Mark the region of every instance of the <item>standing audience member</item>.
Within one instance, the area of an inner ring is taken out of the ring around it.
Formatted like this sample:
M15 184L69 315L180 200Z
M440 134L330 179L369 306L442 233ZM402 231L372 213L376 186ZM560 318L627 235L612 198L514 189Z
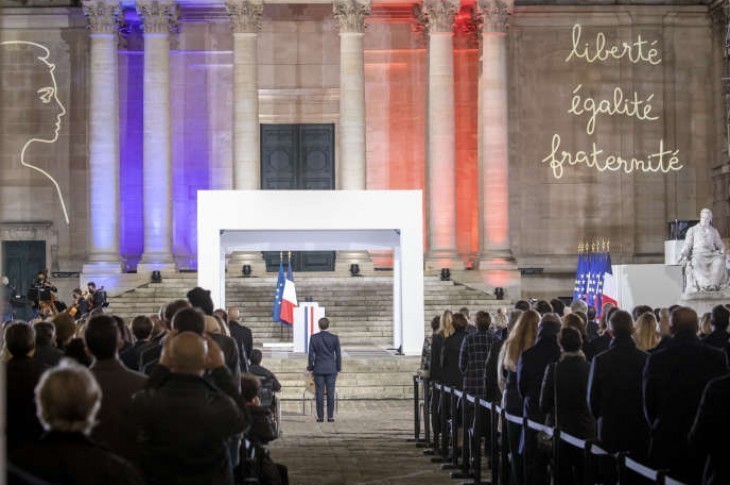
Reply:
M241 397L235 393L236 383L232 382L230 373L225 366L223 354L214 340L189 332L168 334L159 364L146 389L135 394L132 403L132 415L138 428L138 437L141 467L148 485L205 484L233 484L233 479L228 447L230 439L244 431L247 424ZM210 371L216 385L212 385L202 377L206 370ZM227 389L228 395L219 389ZM158 379L157 373L165 376Z
M549 302L552 308L553 308L553 312L560 317L563 317L564 315L565 308L565 304L560 300L556 298L554 299L553 299Z
M263 356L261 351L257 349L254 349L251 356L251 360L250 373L258 377L262 380L262 383L266 382L271 384L271 390L278 393L281 389L281 385L274 373L261 365Z
M152 336L153 328L152 320L147 315L141 315L134 318L131 325L133 334L136 340L132 347L120 353L120 358L126 367L135 371L139 371L139 359L141 350L149 343Z
M659 335L659 343L653 348L648 350L649 354L665 348L672 343L672 338L670 328L670 320L672 311L677 307L673 306L669 308L662 308L660 311L660 317L657 324L657 332Z
M443 353L446 331L443 325L444 321L443 317L436 316L432 322L432 326L434 321L438 320L438 331L434 333L432 340L430 356L429 372L431 381L437 383L443 383ZM431 394L431 407L432 429L436 437L441 433L441 422L438 416L440 401L440 397L436 391Z
M518 389L517 366L520 358L524 351L533 347L537 336L537 332L540 314L533 310L527 310L521 314L509 336L502 348L499 357L499 371L498 380L503 391L502 404L507 413L517 416L522 415L523 401ZM523 484L523 467L519 448L521 436L521 424L507 422L507 433L510 455L511 475L512 485Z
M538 330L537 340L533 347L524 351L518 362L517 369L517 376L518 388L523 401L523 417L538 422L544 422L545 417L539 405L540 390L546 368L550 363L558 361L560 357L560 349L557 342L557 335L560 329L560 319L554 313L547 313L542 317ZM523 430L520 450L524 453L526 449L534 459L528 461L525 482L534 485L546 484L547 470L547 457L537 453L537 433L532 430Z
M525 300L518 300L515 304L514 308L517 310L521 310L521 311L525 312L531 309L531 306L529 302Z
M115 322L117 326L121 340L121 346L119 350L120 354L128 350L133 346L134 342L134 338L132 333L130 329L126 324L123 318L116 315L111 315Z
M506 331L505 339L496 338L491 345L489 351L485 365L485 392L486 400L492 402L501 403L502 395L499 384L500 355L503 345L524 311L514 309L510 313Z
M49 367L52 367L58 364L63 356L63 353L55 347L55 326L49 322L42 321L34 324L33 326L36 335L35 350L33 357L35 360Z
M549 302L548 302L544 300L540 300L536 302L535 306L535 310L542 316L543 316L549 313L553 313L553 309Z
M582 334L574 327L562 327L558 340L562 352L559 362L548 365L542 384L540 396L540 407L542 412L551 416L552 426L558 426L561 430L580 439L587 440L595 438L596 430L596 423L588 408L586 397L590 365L581 349L582 345ZM559 443L561 456L558 469L559 483L569 485L582 482L584 478L583 450L561 441Z
M617 311L617 308L610 302L603 305L602 312L599 322L599 336L590 341L591 350L590 352L592 357L597 355L609 349L612 337L611 330L608 325L608 323L613 312Z
M650 355L643 372L644 411L650 430L649 465L659 469L668 469L672 478L688 483L696 483L700 480L702 465L700 458L688 444L687 437L694 419L703 390L710 380L727 372L728 366L725 354L718 350L702 344L697 336L698 320L696 312L690 308L680 307L671 312L670 329L673 335L673 341L671 345Z
M115 453L132 461L136 460L136 432L130 424L132 420L130 410L132 396L143 388L147 379L145 375L126 368L119 359L118 352L122 345L122 341L115 319L108 315L100 315L90 319L85 332L85 339L88 348L95 360L90 369L102 391L102 403L98 418L98 424L92 432L92 438Z
M632 313L632 317L635 323L643 314L648 313L652 313L653 315L653 310L650 306L644 305L638 305L633 308Z
M432 347L433 339L438 333L440 322L439 316L433 318L431 322L432 334L425 337L422 349L421 360L418 373L421 377L428 378L430 377L430 370Z
M55 328L56 342L56 347L63 352L65 352L67 344L74 338L76 330L76 325L73 320L67 312L62 312L55 316L52 321Z
M461 349L462 345L466 336L466 327L468 324L465 315L458 313L451 315L454 331L452 335L447 338L444 343L443 356L443 384L459 389L462 389L464 383L462 373L459 366Z
M704 391L689 437L690 445L696 449L700 456L706 456L702 481L703 485L725 485L730 483L730 442L727 438L730 433L730 375L725 375L709 382Z
M96 415L101 406L102 392L90 371L68 360L44 373L35 391L35 402L38 409L38 416L47 432L38 442L18 450L10 455L10 461L19 468L51 483L82 485L114 484L125 485L142 485L143 481L134 467L122 458L95 443L88 437L96 421Z
M629 453L630 457L641 460L645 458L649 432L643 412L642 374L648 354L638 349L632 338L634 328L631 315L625 311L618 311L613 314L609 323L614 336L609 350L594 358L591 367L587 393L591 411L597 422L598 440L605 449L612 453L623 451Z
M562 328L573 328L581 334L581 350L588 361L590 361L593 357L591 344L588 341L586 329L586 321L583 319L585 315L579 312L567 315L562 319Z
M574 300L573 300L570 306L571 312L574 313L583 312L581 313L587 314L588 312L588 306L586 302L582 300L578 299Z
M712 332L703 338L701 342L724 351L730 360L730 334L728 334L727 329L730 322L730 311L725 305L717 305L712 309L711 316L711 320Z
M587 325L586 327L588 340L591 341L599 336L599 325L596 319L596 308L593 306L588 306L586 311L587 319Z
M30 356L35 347L35 333L32 327L25 322L16 320L9 325L5 332L5 345L12 358L6 363L6 431L7 447L10 452L22 444L34 441L41 435L42 429L37 417L34 395L34 390L47 366L36 360Z
M700 318L699 325L698 336L702 339L712 333L712 325L711 327L712 316L711 312L704 312Z
M315 392L317 416L317 421L322 423L324 415L324 394L326 388L327 400L327 422L334 422L335 392L336 378L342 367L342 356L339 339L336 335L329 332L329 318L319 318L318 324L320 332L311 336L309 348L307 370L313 373L315 384Z
M659 336L656 330L657 326L657 322L653 312L646 312L637 319L634 324L636 345L639 349L646 352L656 347L659 342Z
M250 328L243 325L242 320L240 316L238 307L228 307L228 324L231 336L235 341L238 347L241 360L241 371L244 372L247 370L247 365L253 350L253 337Z

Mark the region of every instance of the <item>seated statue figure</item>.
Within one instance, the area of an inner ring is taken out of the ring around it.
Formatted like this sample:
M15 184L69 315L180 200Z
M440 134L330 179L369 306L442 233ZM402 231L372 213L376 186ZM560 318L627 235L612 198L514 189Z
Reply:
M690 293L701 291L717 291L727 286L727 276L725 247L716 228L712 226L712 210L705 208L700 211L700 223L687 231L683 248L678 263L684 267L686 281L685 292Z

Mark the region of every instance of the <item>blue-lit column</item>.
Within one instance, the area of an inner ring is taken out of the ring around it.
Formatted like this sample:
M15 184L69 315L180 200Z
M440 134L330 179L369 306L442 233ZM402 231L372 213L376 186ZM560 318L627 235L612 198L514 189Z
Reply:
M143 198L144 220L144 252L138 268L138 273L153 270L174 271L175 265L172 254L172 178L170 84L170 29L176 26L177 12L175 4L169 1L144 0L136 2L136 7L143 24L144 49L143 94Z
M83 9L88 19L90 32L89 164L89 177L88 181L90 198L88 261L84 268L84 273L95 272L117 272L121 270L118 232L119 222L119 117L118 90L117 35L120 10L118 3L101 0L83 2Z

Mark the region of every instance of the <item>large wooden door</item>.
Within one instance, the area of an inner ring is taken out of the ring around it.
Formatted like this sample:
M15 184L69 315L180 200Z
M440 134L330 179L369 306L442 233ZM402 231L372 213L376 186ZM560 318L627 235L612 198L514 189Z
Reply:
M334 124L272 125L263 124L261 128L261 186L263 190L335 190L334 154ZM334 271L335 251L301 251L292 254L292 271ZM278 271L279 259L279 252L264 252L267 271Z
M25 296L38 271L43 270L46 266L46 245L45 241L39 241L32 240L28 241L5 241L2 243L3 261L3 273L10 281L11 286L15 287L21 295Z

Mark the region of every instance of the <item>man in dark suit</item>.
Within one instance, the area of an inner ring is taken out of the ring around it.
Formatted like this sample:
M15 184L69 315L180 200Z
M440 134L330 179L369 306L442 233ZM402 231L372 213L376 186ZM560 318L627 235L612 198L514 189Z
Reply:
M327 318L321 318L318 323L320 332L312 336L309 344L308 363L307 370L314 373L317 416L317 421L322 423L324 414L324 393L326 387L327 397L327 412L328 422L334 422L335 386L336 378L342 367L342 359L339 338L328 331L330 323Z
M238 307L229 307L227 313L228 320L227 321L231 336L235 341L238 347L240 358L241 368L241 372L248 372L248 367L253 349L253 337L250 329L242 324L241 321Z
M588 398L591 411L597 421L599 441L604 448L613 453L622 451L628 452L632 458L641 460L645 458L649 430L643 412L642 374L648 354L638 349L632 337L633 329L633 320L628 312L621 310L612 315L609 325L614 336L608 351L596 356L592 362L588 384Z
M672 478L688 483L697 483L700 479L702 462L689 446L687 437L694 420L703 390L710 380L727 372L728 368L727 359L724 353L701 343L697 335L699 321L696 313L692 308L682 307L673 311L670 320L670 330L673 336L671 345L650 355L643 371L644 413L650 428L649 465L658 469L668 469Z
M34 328L36 335L35 350L33 358L48 367L52 367L58 364L63 354L55 345L55 327L52 323L43 321L35 323Z
M102 390L102 405L98 415L98 424L92 432L92 438L115 453L132 461L136 460L136 433L130 424L131 420L130 408L133 394L144 388L147 379L145 375L128 369L118 358L118 351L122 342L115 320L110 315L98 315L89 321L85 334L86 343L95 360L90 369Z
M150 375L156 363L158 362L162 351L162 344L164 339L168 332L172 330L172 318L178 311L184 308L190 308L191 304L186 300L182 299L178 299L167 303L160 311L159 317L166 331L154 338L139 350L139 364L137 370L146 374Z
M540 392L545 370L549 364L559 360L561 351L557 341L557 337L561 326L559 317L552 313L545 313L539 325L536 343L532 348L525 350L518 360L517 371L518 388L523 401L523 416L531 420L542 423L546 419L539 406ZM530 430L523 430L520 449L523 453L526 447L533 457L528 464L526 483L539 485L545 482L547 475L547 458L536 453L537 449L537 432Z
M728 458L730 454L730 441L726 439L730 432L730 374L710 381L704 391L694 423L689 436L690 443L701 456L706 456L703 478L702 483L708 485L722 485L730 483L730 462Z
M132 332L136 340L132 346L120 354L120 359L124 364L128 368L135 371L139 371L139 359L141 350L147 346L151 338L154 326L151 319L145 315L141 315L134 318L132 322Z
M730 357L730 334L728 334L727 329L730 322L730 311L725 305L717 305L712 309L711 316L711 325L714 331L702 338L702 342L725 352L729 359Z

